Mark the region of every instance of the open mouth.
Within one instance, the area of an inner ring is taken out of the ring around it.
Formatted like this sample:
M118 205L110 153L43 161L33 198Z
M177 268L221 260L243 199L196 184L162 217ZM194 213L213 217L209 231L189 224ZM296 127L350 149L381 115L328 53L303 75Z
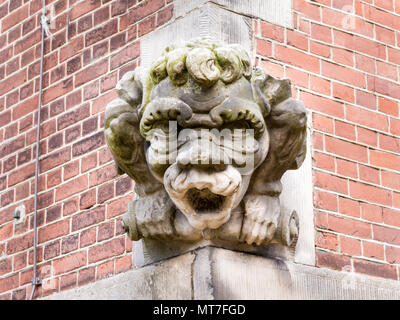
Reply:
M223 207L227 197L222 195L213 193L207 188L201 189L201 190L194 188L190 188L187 192L185 196L188 202L191 206L198 214L211 213L219 212Z

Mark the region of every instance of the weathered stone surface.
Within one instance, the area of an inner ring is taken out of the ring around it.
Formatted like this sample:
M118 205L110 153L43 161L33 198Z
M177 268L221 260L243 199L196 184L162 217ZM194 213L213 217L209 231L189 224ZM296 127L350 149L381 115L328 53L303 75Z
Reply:
M224 8L228 8L231 11L250 16L260 18L275 24L282 25L288 27L292 27L293 23L292 12L292 0L241 0L237 1L227 0L214 0L211 2L216 3ZM176 17L182 16L197 8L199 8L211 0L193 0L189 1L185 0L175 0L174 5L174 12Z
M166 241L200 242L204 239L220 242L245 243L249 245L265 246L273 240L289 247L294 247L299 233L299 220L296 210L282 212L279 199L282 188L280 180L286 171L300 168L306 154L306 109L301 102L292 98L290 81L275 79L259 67L252 69L250 56L242 46L235 44L225 44L208 36L168 46L159 58L154 61L150 70L137 69L124 75L117 85L118 97L107 106L105 117L105 136L116 163L119 173L126 173L136 181L135 190L139 197L129 205L128 213L123 218L125 229L133 240L144 238Z
M164 262L162 264L150 266L120 274L85 286L73 289L46 297L45 299L57 300L61 299L66 300L82 300L86 299L101 300L131 300L154 299L192 299L191 284L191 268L195 255L191 253L181 256Z
M73 300L85 299L120 300L159 299L304 299L309 300L334 299L366 299L370 300L393 299L400 299L400 284L396 281L388 280L346 272L341 272L307 266L281 260L273 259L211 247L207 247L163 262L158 264L131 271L84 286L48 296L44 299L61 299Z

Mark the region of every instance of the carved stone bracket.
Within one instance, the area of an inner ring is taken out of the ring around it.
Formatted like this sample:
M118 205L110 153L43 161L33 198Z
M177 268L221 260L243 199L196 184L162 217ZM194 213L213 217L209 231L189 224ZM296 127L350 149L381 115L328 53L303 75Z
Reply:
M119 173L127 173L135 182L136 199L129 204L128 211L123 217L124 228L132 240L147 239L193 243L205 240L244 244L251 246L266 246L270 243L279 243L290 248L295 245L299 232L299 219L296 211L282 212L279 197L282 190L281 177L288 170L300 168L306 153L306 110L302 102L292 98L290 81L276 79L259 67L252 68L248 53L239 45L222 43L210 38L196 38L182 44L169 46L148 70L137 69L124 75L117 85L118 97L107 106L105 117L105 134L107 143L114 157Z

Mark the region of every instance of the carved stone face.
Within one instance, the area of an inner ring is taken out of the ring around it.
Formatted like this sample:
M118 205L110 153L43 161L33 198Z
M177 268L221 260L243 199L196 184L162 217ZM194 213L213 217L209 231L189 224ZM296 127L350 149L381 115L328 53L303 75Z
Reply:
M206 228L217 229L229 219L232 209L238 206L248 187L252 173L267 156L269 141L268 131L259 105L254 102L251 83L243 77L239 80L226 86L221 80L210 88L199 87L192 79L179 87L174 86L169 77L163 80L152 90L151 101L142 115L141 128L147 140L146 157L153 175L162 183L175 204L186 216L193 227L201 230ZM179 116L170 113L174 109Z
M291 97L290 81L275 79L260 68L252 68L249 56L241 46L234 44L225 44L209 38L197 38L179 45L168 47L148 71L139 67L125 74L116 87L119 97L108 104L105 114L105 135L107 143L114 157L119 173L127 173L135 182L135 190L138 196L131 202L128 212L124 217L125 228L133 239L148 238L163 240L196 241L206 237L259 245L267 243L275 237L288 246L298 234L298 223L297 214L281 215L279 197L282 187L280 180L285 171L298 168L304 160L306 144L306 111L304 105Z

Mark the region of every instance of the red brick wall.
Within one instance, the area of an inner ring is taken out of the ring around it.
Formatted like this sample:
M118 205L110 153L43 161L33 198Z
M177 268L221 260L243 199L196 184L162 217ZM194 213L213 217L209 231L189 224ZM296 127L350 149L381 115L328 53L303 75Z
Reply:
M257 43L257 61L275 76L292 78L294 95L303 101L312 112L313 128L313 163L317 266L362 273L398 280L400 257L400 122L399 115L400 85L399 80L400 48L400 0L323 0L315 1L293 0L294 28L285 28L254 20ZM52 38L45 41L44 85L40 151L38 257L40 274L51 281L36 291L37 297L85 284L131 269L132 242L122 233L120 217L132 197L133 183L125 176L117 176L104 140L103 123L105 105L117 95L113 89L118 79L139 62L141 36L172 19L173 0L51 0L56 15ZM39 77L41 0L0 0L0 299L25 299L31 292L33 252L33 210L36 122ZM12 216L14 209L23 203L27 208L27 221L15 226ZM353 5L355 29L341 23L349 16L342 10L345 5Z
M313 143L314 218L316 230L316 266L399 280L400 248L400 126L399 112L400 92L400 0L316 0L312 1L294 0L294 30L262 22L258 25L257 42L257 53L260 58L260 64L269 70L273 75L290 78L294 85L293 94L304 102L312 112L313 131L312 135ZM353 10L352 20L349 19L349 9Z
M50 30L54 37L45 41L44 84L41 131L38 213L38 251L39 273L46 278L52 274L53 281L38 289L36 297L81 285L125 271L132 268L131 259L132 244L121 228L120 215L126 211L127 203L133 199L133 184L127 176L117 176L110 153L105 144L103 129L104 110L107 103L117 96L113 89L118 79L137 65L140 52L140 37L168 21L172 16L173 5L165 0L138 1L132 0L47 1L55 7L55 29ZM24 299L29 296L31 289L33 253L33 207L37 104L38 98L41 30L39 24L42 0L0 0L1 35L0 40L0 249L0 298ZM28 216L25 224L14 225L12 214L16 206L25 204Z

